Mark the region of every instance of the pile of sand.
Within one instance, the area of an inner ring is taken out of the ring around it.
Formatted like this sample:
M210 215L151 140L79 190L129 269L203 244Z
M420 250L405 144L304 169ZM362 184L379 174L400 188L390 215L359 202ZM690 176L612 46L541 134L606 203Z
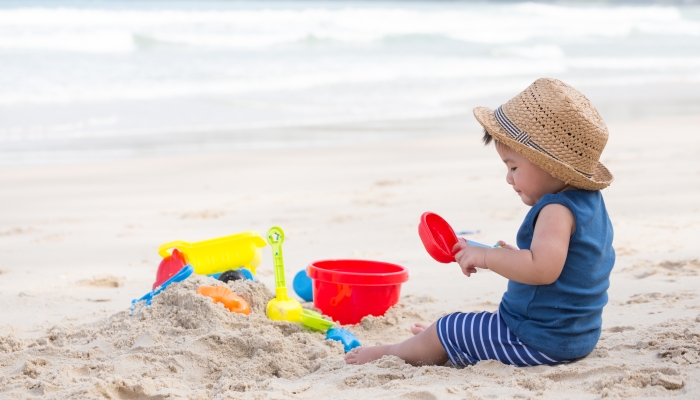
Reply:
M490 360L462 369L441 366L414 367L393 356L360 366L344 365L342 347L338 342L326 341L322 333L310 331L298 324L270 321L265 315L266 303L274 296L263 284L250 281L229 282L228 287L251 303L251 316L235 314L195 292L200 285L224 285L208 277L194 276L184 282L173 285L156 297L151 306L139 306L133 312L127 309L90 325L53 327L40 339L23 340L11 335L0 339L0 385L3 395L22 399L30 395L52 398L277 398L282 397L321 398L330 396L352 398L355 390L361 389L364 396L384 396L390 393L398 398L435 398L436 393L462 398L505 397L529 398L543 396L605 397L670 396L687 393L687 383L698 376L697 367L700 363L700 318L671 320L644 328L617 326L605 330L594 352L582 360L554 368L545 366L518 368ZM406 336L406 325L415 320L433 316L424 308L431 298L408 296L382 317L366 317L360 324L348 327L364 344L389 343Z
M132 312L127 309L95 323L77 327L53 327L44 338L29 342L11 336L0 339L0 363L3 372L0 382L6 394L27 392L59 398L79 397L167 397L171 395L199 398L215 397L223 393L265 389L271 378L297 379L320 369L342 365L342 347L338 342L326 341L323 334L310 331L297 324L270 321L265 315L266 304L273 296L263 284L250 281L229 282L229 287L251 304L251 314L247 316L230 312L221 305L194 293L200 285L224 284L210 278L194 276L181 283L175 284L154 298L151 306L139 306Z
M333 375L316 373L304 378L309 387L303 398L326 395L333 389L344 399L354 390L362 389L363 398L439 399L443 398L468 399L503 398L549 398L556 399L625 398L687 396L697 392L698 367L700 363L700 316L692 319L675 319L643 328L617 326L604 331L596 349L588 356L578 361L554 367L542 366L519 368L494 361L486 361L464 368L434 366L428 367L413 367L394 357L389 357L361 366L349 366ZM277 385L278 391L285 388L281 385Z

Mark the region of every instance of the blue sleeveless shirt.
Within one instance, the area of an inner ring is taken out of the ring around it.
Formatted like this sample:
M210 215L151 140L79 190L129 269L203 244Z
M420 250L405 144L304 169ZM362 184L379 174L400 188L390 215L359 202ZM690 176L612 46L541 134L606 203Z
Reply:
M575 231L571 237L565 264L559 277L554 283L547 285L529 285L511 281L499 307L499 313L508 327L523 342L548 356L560 359L576 359L589 354L594 348L600 336L602 321L602 310L608 299L609 276L614 265L615 255L612 245L613 229L600 191L570 190L544 196L529 211L517 234L517 244L520 249L530 249L537 217L544 206L554 203L561 204L571 211L575 219Z

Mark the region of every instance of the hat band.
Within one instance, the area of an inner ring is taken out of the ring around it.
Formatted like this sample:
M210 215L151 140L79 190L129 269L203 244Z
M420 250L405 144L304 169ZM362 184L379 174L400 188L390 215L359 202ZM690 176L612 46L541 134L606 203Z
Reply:
M582 171L570 165L565 163L532 140L530 136L515 125L510 120L505 114L502 109L502 106L499 106L494 113L496 119L499 124L513 140L525 145L542 153L556 160L569 166L581 174L590 179L594 176L593 175Z

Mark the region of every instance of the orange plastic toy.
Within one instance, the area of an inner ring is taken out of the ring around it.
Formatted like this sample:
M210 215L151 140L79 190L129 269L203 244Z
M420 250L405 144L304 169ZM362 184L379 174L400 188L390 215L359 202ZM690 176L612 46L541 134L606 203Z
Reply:
M250 306L246 300L232 292L229 288L222 286L200 286L196 293L205 296L212 298L214 303L221 303L232 312L248 315L250 314Z

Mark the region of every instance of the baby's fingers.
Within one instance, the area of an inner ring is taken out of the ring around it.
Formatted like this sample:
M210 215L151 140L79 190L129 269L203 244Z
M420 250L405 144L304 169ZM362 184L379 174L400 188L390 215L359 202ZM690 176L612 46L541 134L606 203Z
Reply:
M452 251L453 254L457 253L462 250L468 246L468 243L459 241L453 246Z

